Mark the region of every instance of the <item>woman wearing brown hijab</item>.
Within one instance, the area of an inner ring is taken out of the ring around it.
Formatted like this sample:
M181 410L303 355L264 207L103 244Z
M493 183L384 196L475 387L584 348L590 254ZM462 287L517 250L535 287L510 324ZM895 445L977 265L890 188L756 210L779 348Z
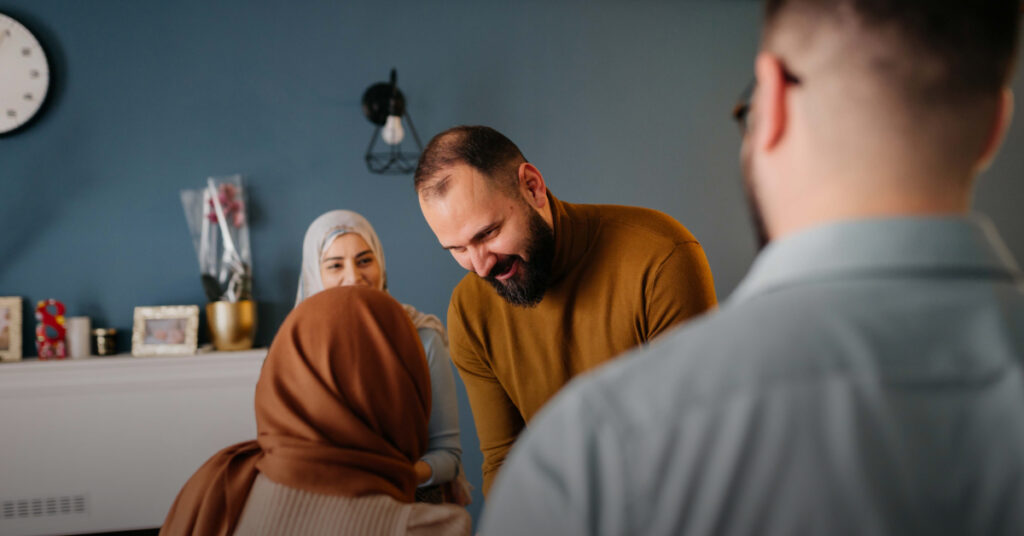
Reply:
M303 301L286 319L273 341L256 387L255 404L258 439L226 448L205 463L185 485L172 506L161 532L168 535L297 534L470 534L469 514L457 506L413 503L416 485L413 465L426 448L431 395L428 368L418 336L402 307L384 292L362 287L344 287L325 290Z

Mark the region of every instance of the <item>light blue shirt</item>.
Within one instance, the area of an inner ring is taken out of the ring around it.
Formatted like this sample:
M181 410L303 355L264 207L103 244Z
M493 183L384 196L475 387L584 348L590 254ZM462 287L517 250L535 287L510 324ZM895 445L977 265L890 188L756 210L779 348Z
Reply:
M914 218L836 223L793 235L766 247L730 300L719 309L569 385L530 425L512 452L488 500L481 531L486 536L607 534L826 535L1023 535L1024 529L1024 288L1021 273L990 225L980 218Z
M449 351L441 336L436 330L429 328L421 328L417 330L424 348L430 373L432 401L428 427L428 441L427 452L420 458L431 466L432 477L420 486L445 483L454 479L457 473L461 456L460 433L455 385Z

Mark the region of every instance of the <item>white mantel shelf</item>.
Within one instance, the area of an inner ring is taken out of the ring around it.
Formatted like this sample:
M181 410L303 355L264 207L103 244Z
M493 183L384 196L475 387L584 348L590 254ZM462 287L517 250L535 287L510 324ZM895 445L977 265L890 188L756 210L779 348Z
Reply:
M127 355L49 361L29 360L0 364L0 534L11 536L115 531L159 527L180 487L205 460L225 446L256 437L253 393L267 349L236 352L214 352L185 356L134 357Z
M80 359L48 360L29 359L17 362L0 363L0 399L24 394L65 396L77 389L94 390L99 387L121 390L146 390L155 387L179 387L191 389L209 383L218 384L241 375L250 377L255 364L257 374L268 349L255 349L235 352L209 352L190 355L134 357L128 354Z

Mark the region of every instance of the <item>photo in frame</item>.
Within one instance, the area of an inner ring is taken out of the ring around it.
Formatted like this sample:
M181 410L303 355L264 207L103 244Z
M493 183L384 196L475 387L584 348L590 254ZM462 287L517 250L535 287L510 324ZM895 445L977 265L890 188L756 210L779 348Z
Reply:
M135 307L134 313L131 354L135 356L186 355L196 354L199 317L199 308L195 304L185 306L173 306Z
M20 361L22 357L22 297L0 297L0 361L5 362Z

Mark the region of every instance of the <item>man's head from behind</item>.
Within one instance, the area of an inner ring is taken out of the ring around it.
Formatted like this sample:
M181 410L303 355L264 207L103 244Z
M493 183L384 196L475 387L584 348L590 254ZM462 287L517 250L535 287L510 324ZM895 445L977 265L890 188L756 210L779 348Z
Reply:
M776 237L825 221L850 218L965 212L969 203L972 180L995 154L1009 121L1013 101L1007 87L1015 57L1019 25L1020 0L766 0L766 17L762 46L755 65L757 83L744 140L743 161L749 189L767 223L769 236Z
M496 130L482 126L458 126L434 136L423 152L413 179L424 217L443 247L449 251L460 265L488 281L507 302L530 307L540 301L549 284L554 248L551 211L543 178L538 170L527 162L516 145Z

